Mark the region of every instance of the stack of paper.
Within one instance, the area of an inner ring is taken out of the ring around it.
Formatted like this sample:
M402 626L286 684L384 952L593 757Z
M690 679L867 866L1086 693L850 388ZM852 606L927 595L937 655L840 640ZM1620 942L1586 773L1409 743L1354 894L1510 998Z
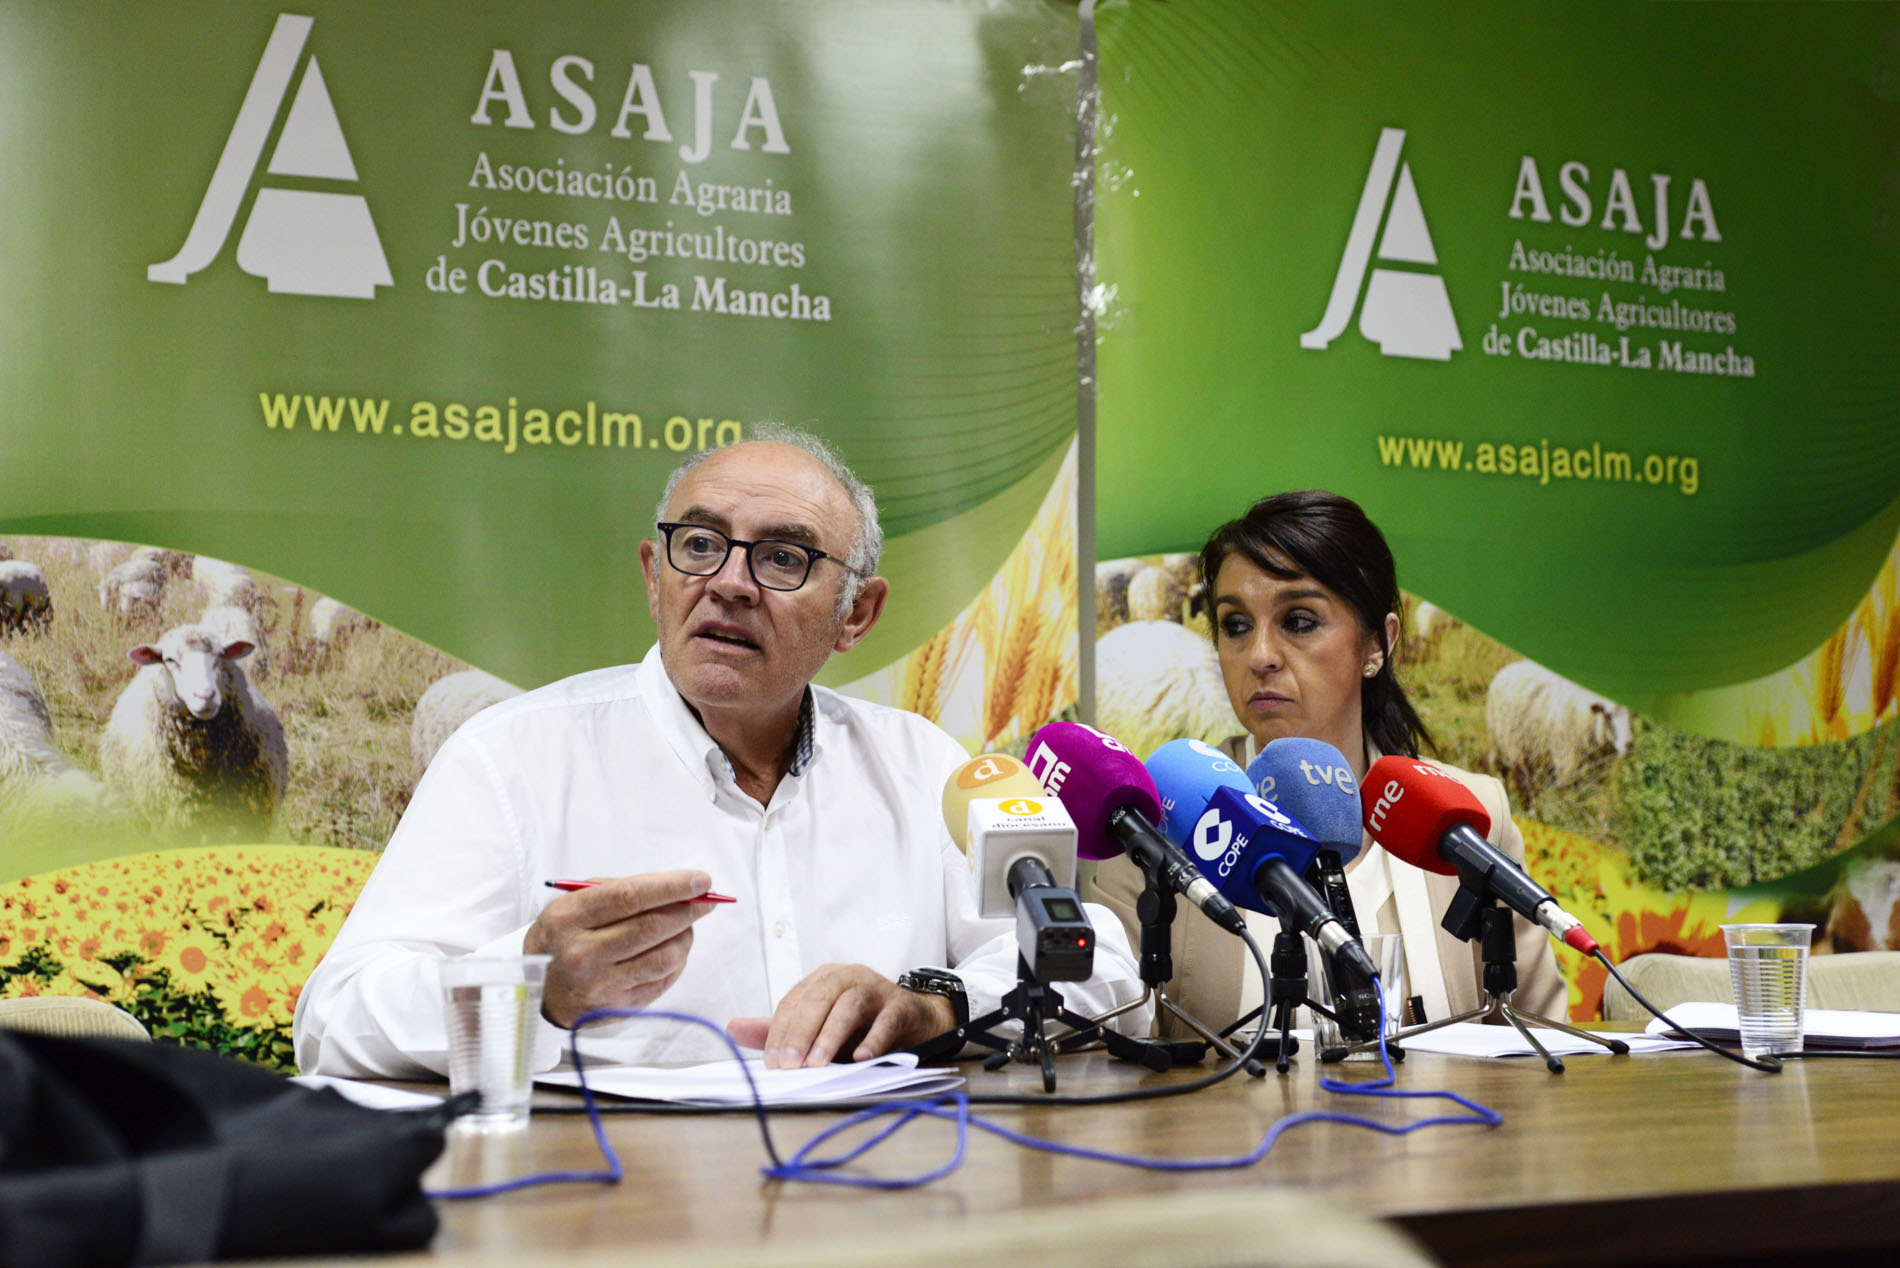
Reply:
M1803 1016L1804 1048L1871 1049L1900 1047L1900 1013L1845 1010L1804 1009ZM1665 1010L1679 1024L1717 1042L1738 1043L1740 1039L1736 1006L1727 1003L1686 1002ZM1647 1034L1667 1034L1668 1028L1659 1018L1648 1023Z
M745 1063L761 1100L768 1105L810 1104L888 1097L926 1097L963 1085L963 1076L948 1068L919 1069L914 1053L893 1053L864 1062L795 1069L767 1069L758 1057ZM708 1105L750 1104L753 1093L737 1062L724 1061L684 1067L662 1068L587 1064L585 1072L588 1086L597 1094L622 1098ZM580 1086L579 1074L569 1069L537 1075L537 1084L574 1089Z
M1514 1027L1461 1021L1415 1036L1398 1035L1396 1042L1407 1051L1432 1052L1451 1055L1496 1058L1538 1055ZM1608 1048L1558 1031L1532 1026L1532 1032L1552 1055L1566 1057L1577 1055L1611 1055ZM1616 1039L1628 1044L1632 1053L1665 1051L1696 1046L1691 1041L1634 1033L1594 1032L1608 1039Z

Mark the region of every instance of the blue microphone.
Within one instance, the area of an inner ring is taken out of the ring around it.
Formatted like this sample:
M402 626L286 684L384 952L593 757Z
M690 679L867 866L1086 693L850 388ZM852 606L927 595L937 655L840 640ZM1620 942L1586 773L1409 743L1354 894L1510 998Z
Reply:
M1360 854L1364 830L1358 783L1344 754L1326 741L1289 736L1271 740L1247 770L1248 777L1262 798L1271 802L1306 828L1321 846L1302 873L1343 929L1356 939L1361 932L1343 864ZM1334 1006L1347 1030L1370 1036L1376 1035L1380 1016L1378 997L1371 984L1336 962L1330 970L1335 991Z
M1330 850L1336 851L1341 864L1354 859L1362 848L1363 814L1358 785L1349 763L1339 749L1323 741L1299 737L1283 737L1270 741L1246 770L1247 781L1260 797L1278 806Z
M1204 873L1233 903L1274 916L1314 939L1322 948L1371 977L1378 972L1361 944L1339 923L1320 896L1300 876L1323 845L1283 810L1253 793L1220 752L1204 745L1205 753L1188 747L1178 748L1157 765L1151 757L1150 772L1165 804L1175 803L1169 835L1180 825L1176 842L1196 860ZM1196 805L1202 810L1191 817L1186 808Z
M1185 843L1214 789L1224 784L1244 792L1253 790L1248 775L1219 749L1199 739L1181 738L1164 743L1149 756L1145 764L1160 796L1162 817L1158 827L1177 845ZM1355 799L1355 823L1360 813Z

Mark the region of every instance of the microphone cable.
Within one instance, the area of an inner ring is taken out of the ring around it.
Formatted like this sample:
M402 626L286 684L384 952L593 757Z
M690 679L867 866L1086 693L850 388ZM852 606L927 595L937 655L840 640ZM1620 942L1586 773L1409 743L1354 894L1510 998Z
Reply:
M886 1190L917 1188L955 1172L964 1161L971 1126L1035 1151L1155 1171L1182 1172L1247 1168L1261 1160L1288 1130L1312 1122L1332 1122L1400 1137L1431 1126L1468 1124L1495 1127L1504 1121L1498 1112L1451 1091L1398 1091L1394 1087L1396 1075L1386 1047L1384 984L1374 979L1380 1002L1378 1048L1385 1075L1366 1084L1322 1077L1318 1086L1331 1093L1398 1099L1445 1099L1470 1111L1462 1115L1440 1115L1397 1125L1336 1111L1316 1110L1286 1116L1273 1123L1256 1147L1238 1155L1197 1159L1147 1157L1074 1146L1023 1133L971 1114L971 1104L1102 1104L1148 1099L1200 1090L1236 1073L1261 1044L1267 1031L1261 1027L1244 1056L1203 1079L1168 1087L1082 1097L974 1096L961 1091L931 1098L877 1102L820 1131L786 1159L773 1141L768 1111L741 1051L724 1029L705 1018L679 1012L624 1008L599 1008L580 1015L572 1025L570 1047L585 1108L605 1165L600 1171L552 1171L481 1186L426 1191L433 1200L470 1200L555 1183L620 1183L625 1172L606 1135L600 1107L588 1082L578 1044L579 1029L594 1020L639 1018L677 1021L710 1029L728 1046L746 1081L769 1165L760 1168L763 1177ZM914 1176L886 1177L845 1174L841 1171L921 1116L953 1121L957 1134L950 1158L938 1166ZM817 1151L843 1133L887 1115L892 1121L836 1156L824 1157ZM1263 973L1267 967L1256 943L1246 939ZM844 1103L834 1102L820 1108L837 1112Z
M1024 1106L1105 1105L1173 1097L1199 1092L1239 1073L1259 1052L1271 1032L1262 1028L1236 1058L1205 1076L1182 1083L1093 1094L966 1093L971 1105ZM594 1109L590 1098L580 1107L551 1107L537 1112L553 1114L650 1114L696 1116L746 1113L750 1107L738 1105L659 1105L644 1103L611 1104ZM766 1114L822 1113L880 1109L899 1103L884 1099L865 1099L764 1107ZM1264 987L1270 976L1264 953L1250 935L1243 931L1239 935L1253 958ZM602 1009L586 1015L587 1020L613 1016L665 1016L711 1024L687 1015L635 1010L622 1013Z
M1725 1058L1747 1067L1767 1073L1780 1073L1782 1069L1782 1056L1766 1055L1760 1058L1750 1058L1738 1050L1726 1047L1703 1035L1677 1023L1640 993L1598 947L1591 954L1641 1006L1663 1022L1674 1032Z
M1379 1054L1384 1067L1384 1076L1364 1084L1323 1077L1318 1085L1327 1092L1397 1100L1448 1099L1470 1112L1463 1114L1443 1114L1399 1125L1330 1110L1313 1110L1285 1116L1271 1125L1257 1145L1244 1153L1222 1157L1182 1159L1125 1154L1076 1146L1029 1135L968 1113L968 1102L978 1099L957 1093L953 1109L942 1097L933 1102L898 1104L862 1111L820 1132L794 1155L791 1165L778 1169L778 1177L882 1188L911 1187L926 1180L910 1182L823 1174L858 1159L900 1127L922 1115L955 1120L958 1128L957 1156L962 1157L968 1128L973 1126L1022 1147L1045 1153L1159 1172L1189 1172L1242 1169L1261 1161L1287 1131L1306 1124L1324 1122L1364 1128L1388 1135L1404 1136L1428 1127L1455 1125L1499 1126L1504 1120L1498 1112L1451 1091L1397 1091L1393 1086L1397 1076L1385 1045L1383 987L1380 982ZM898 1114L897 1122L832 1159L814 1157L815 1149L842 1133L886 1113ZM928 1179L946 1172L941 1168Z

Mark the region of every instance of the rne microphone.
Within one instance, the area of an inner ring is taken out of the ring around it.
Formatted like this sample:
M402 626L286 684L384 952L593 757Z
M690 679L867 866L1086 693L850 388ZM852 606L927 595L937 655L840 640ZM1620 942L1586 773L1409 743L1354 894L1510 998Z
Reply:
M1361 791L1366 830L1391 854L1422 869L1458 877L1467 891L1492 896L1583 954L1597 954L1597 940L1515 862L1485 839L1491 820L1476 796L1460 781L1431 764L1412 758L1390 756L1379 759L1368 772ZM1457 905L1446 916L1445 928L1461 937L1470 936L1453 924L1459 909Z
M1314 889L1299 876L1322 845L1286 813L1253 793L1245 780L1215 761L1189 762L1179 750L1157 772L1168 780L1164 796L1182 805L1199 804L1203 809L1186 827L1181 843L1231 902L1281 918L1283 923L1308 935L1323 948L1371 978L1378 972L1362 945L1340 924Z
M1026 756L1029 768L1050 794L1060 799L1076 824L1079 857L1094 860L1111 858L1126 851L1137 863L1200 908L1214 922L1236 934L1245 930L1244 918L1175 845L1153 825L1160 814L1160 797L1147 770L1120 742L1102 732L1079 723L1057 722L1045 725L1032 736Z

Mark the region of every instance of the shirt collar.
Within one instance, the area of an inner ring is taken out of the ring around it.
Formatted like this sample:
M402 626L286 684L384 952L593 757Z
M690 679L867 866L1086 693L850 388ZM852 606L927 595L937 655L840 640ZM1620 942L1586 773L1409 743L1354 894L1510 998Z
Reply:
M642 692L664 738L685 763L712 772L723 771L729 779L735 777L730 762L685 701L666 672L657 642L642 660L639 670ZM802 696L797 724L793 758L788 774L798 776L808 769L820 746L816 742L816 713L813 690L808 684Z

